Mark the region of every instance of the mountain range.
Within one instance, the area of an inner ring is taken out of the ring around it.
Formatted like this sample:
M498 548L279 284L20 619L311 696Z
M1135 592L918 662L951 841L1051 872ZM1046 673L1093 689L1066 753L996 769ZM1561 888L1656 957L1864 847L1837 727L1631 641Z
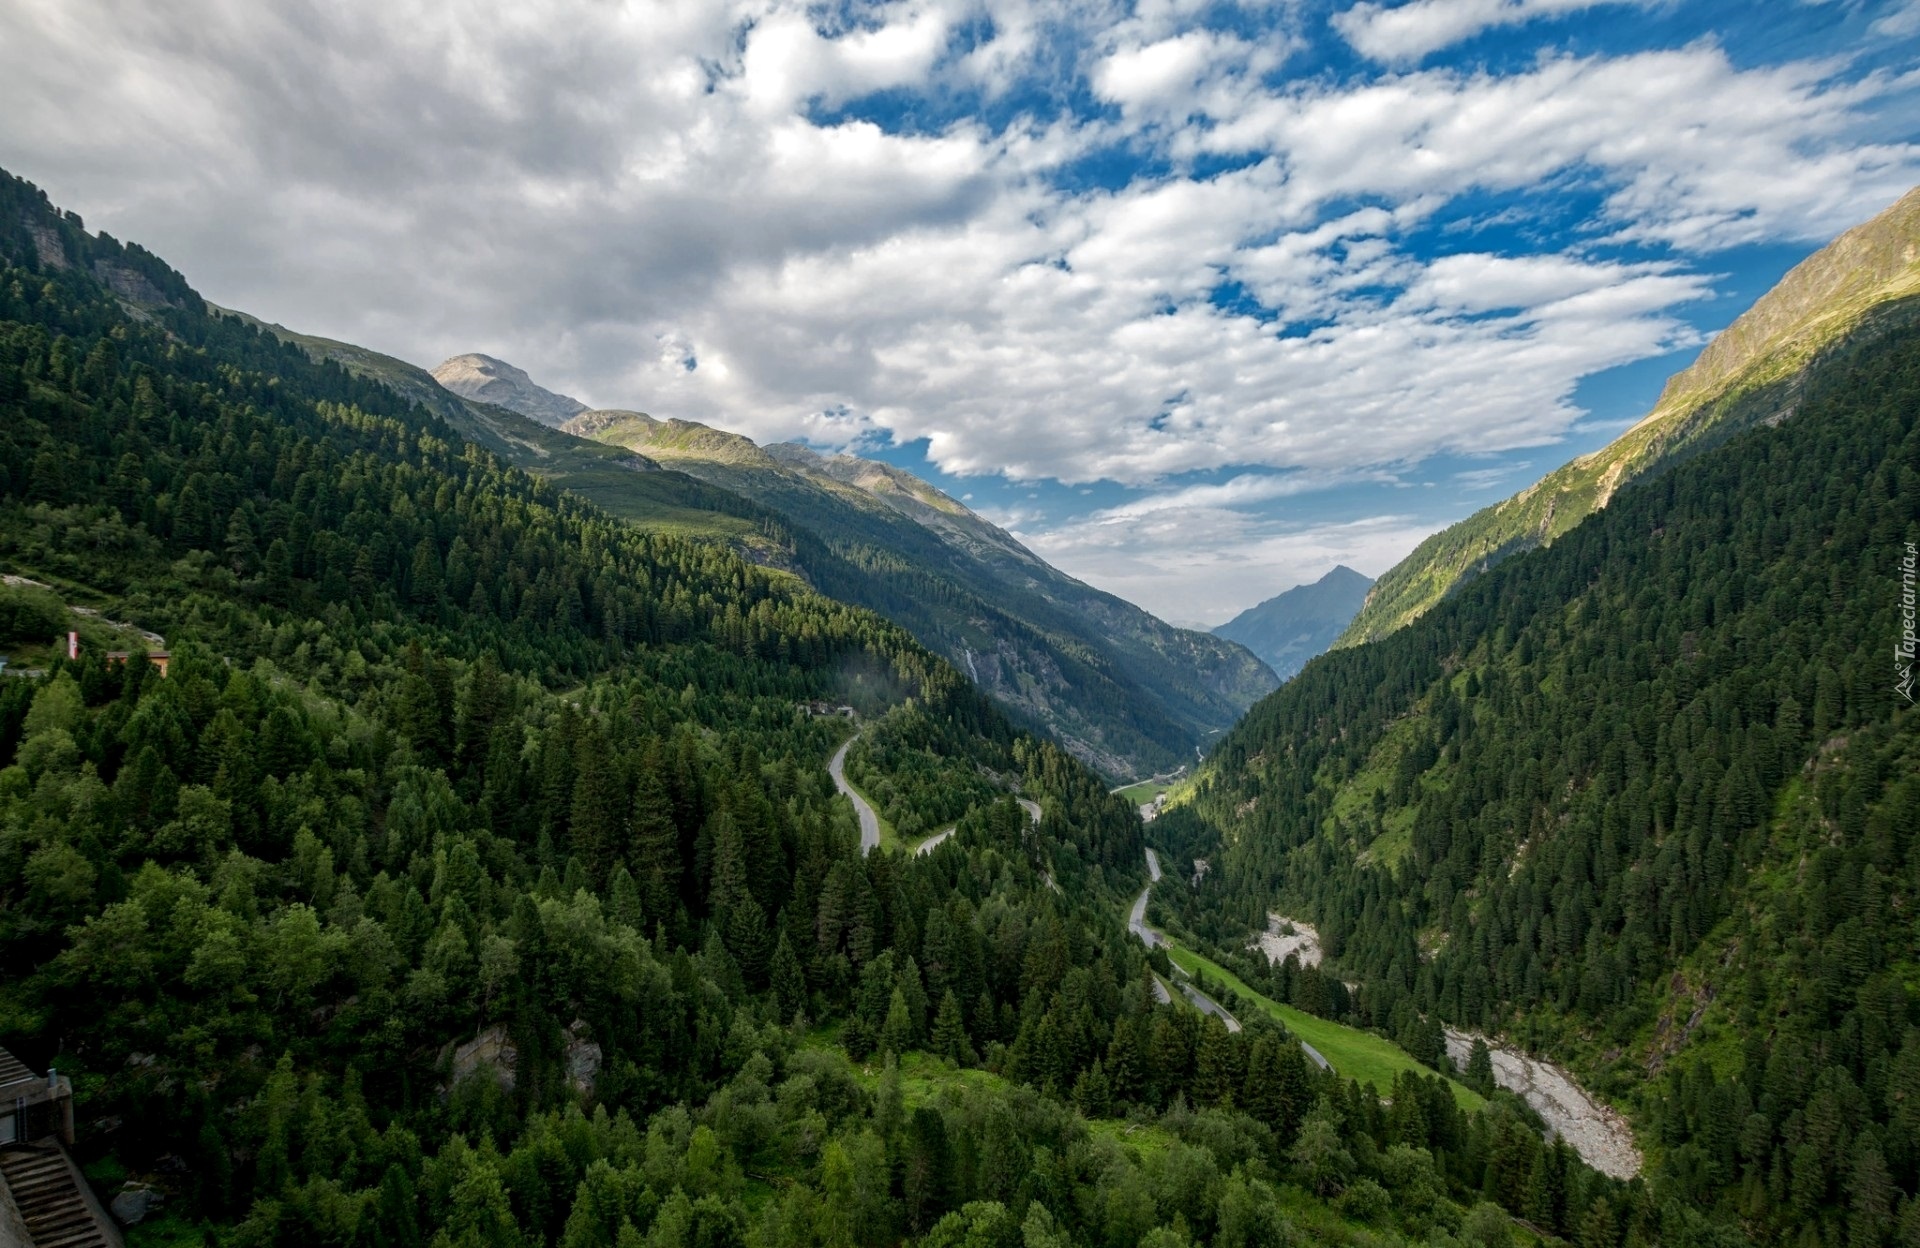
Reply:
M1339 564L1315 583L1296 586L1247 610L1212 630L1215 634L1246 646L1265 662L1282 681L1292 677L1310 659L1327 650L1354 619L1374 581L1351 568Z
M1378 1035L1215 982L1189 952L1134 936L1125 919L1150 860L1135 806L1053 741L1019 729L966 677L892 621L746 558L734 543L619 517L561 482L666 484L633 508L701 499L806 558L773 514L631 451L589 443L422 382L420 372L211 307L157 257L95 234L28 184L0 174L0 643L16 662L0 680L0 1059L15 1091L0 1159L0 1227L23 1244L373 1244L537 1248L1237 1245L1418 1240L1456 1225L1491 1243L1530 1211L1486 1199L1487 1173L1555 1174L1564 1214L1632 1207L1633 1189L1550 1143L1521 1108L1486 1097ZM517 468L499 444L542 459L552 476Z
M886 613L967 673L1017 720L1049 733L1081 759L1115 781L1172 770L1226 728L1277 681L1259 658L1232 641L1173 626L1050 567L1008 534L910 473L870 460L817 454L795 443L761 448L744 437L689 421L657 421L638 412L600 411L536 385L526 373L488 355L460 355L430 371L360 346L309 335L222 308L309 353L394 389L505 459L645 529L724 543L758 564L799 575L832 596Z
M909 473L633 412L574 410L498 360L466 358L453 383L544 410L559 428L361 348L298 335L209 305L158 256L95 233L25 182L0 175L0 641L15 661L0 682L0 1040L72 1104L80 1136L0 1153L0 1223L24 1155L55 1161L19 1183L30 1238L52 1181L67 1198L55 1243L92 1235L89 1183L162 1210L130 1243L474 1244L512 1248L1213 1245L1908 1245L1920 1240L1920 722L1901 674L1920 524L1920 219L1913 197L1803 264L1671 384L1653 417L1601 451L1481 520L1476 558L1373 586L1374 635L1317 658L1256 702L1147 822L1087 764L1075 728L1192 744L1200 695L1127 683L1126 664L1201 675L1236 644L1136 620ZM1365 579L1341 568L1236 620L1297 656ZM1019 666L992 700L971 640L999 636L1081 701L1037 702ZM1562 1113L1625 1141L1602 1157ZM1065 747L1016 723L1051 713Z
M659 466L699 482L716 498L682 500L678 523L700 507L726 511L719 520L777 516L779 539L770 543L764 523L745 549L799 573L824 592L895 619L969 675L1018 721L1041 728L1102 773L1118 779L1172 770L1275 686L1274 674L1236 642L1168 625L1147 612L1053 569L1009 534L914 475L884 463L845 455L822 455L796 443L762 447L737 434L692 422L621 410L596 410L538 387L523 372L485 356L448 359L432 375L451 396L485 408L497 402L534 420L572 410L556 436L583 440L570 457L624 453L632 466ZM638 515L629 494L656 498L667 483L606 474L596 463L583 483L574 474L558 478L618 514ZM521 436L505 452L535 471L546 471L558 448Z

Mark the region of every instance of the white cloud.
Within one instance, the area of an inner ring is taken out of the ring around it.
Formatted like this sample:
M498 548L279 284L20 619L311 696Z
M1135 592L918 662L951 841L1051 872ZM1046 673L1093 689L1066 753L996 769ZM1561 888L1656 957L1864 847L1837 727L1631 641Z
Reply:
M1333 17L1332 24L1361 54L1382 62L1411 62L1495 28L1518 25L1542 17L1561 15L1607 5L1630 4L1645 6L1654 0L1414 0L1394 7L1365 1Z
M1559 58L1514 76L1439 70L1383 78L1358 87L1313 87L1269 92L1185 137L1192 151L1219 154L1272 153L1287 165L1283 205L1301 215L1342 199L1377 198L1400 204L1443 201L1473 190L1512 191L1540 185L1557 177L1587 176L1612 189L1603 223L1620 235L1692 249L1714 249L1770 238L1825 238L1896 198L1920 176L1920 146L1853 141L1861 107L1897 84L1879 77L1851 83L1836 80L1837 64L1804 61L1741 71L1716 46L1704 45L1621 57Z
M1232 509L1199 506L1159 511L1148 517L1108 512L1048 530L1012 530L1038 554L1069 573L1128 598L1163 618L1217 625L1250 606L1296 585L1315 581L1338 563L1377 576L1437 527L1406 515L1386 515L1336 523L1286 524Z
M1920 0L1895 0L1886 13L1874 22L1872 30L1875 34L1892 38L1903 38L1920 33Z
M1511 75L1451 70L1289 80L1280 72L1301 38L1285 5L1266 36L1206 29L1197 2L1157 0L1114 13L1106 0L914 0L857 8L831 26L801 0L554 0L538 12L476 0L138 4L133 0L18 0L0 9L0 161L107 228L155 247L217 301L428 364L461 350L487 350L592 403L707 420L765 439L923 439L948 471L1144 485L1190 471L1236 470L1218 496L1179 494L1056 543L1066 559L1093 537L1206 516L1256 546L1270 539L1222 520L1275 501L1285 482L1376 474L1444 452L1479 453L1556 441L1582 416L1570 397L1582 376L1694 342L1677 309L1708 292L1695 261L1735 242L1822 238L1863 217L1920 177L1914 146L1862 140L1893 83L1822 62L1739 68L1710 43L1628 57L1547 58ZM1571 184L1605 197L1587 235L1432 258L1419 232L1465 197ZM1536 15L1555 4L1421 1L1345 14L1381 39L1407 23ZM1063 172L1117 152L1152 157L1129 181L1092 186ZM834 112L878 90L908 102L892 128ZM1598 254L1603 237L1640 239L1672 259L1629 263ZM942 110L975 91L1020 105L957 118ZM1114 106L1091 116L1053 106L1078 92ZM1273 315L1212 299L1229 282Z

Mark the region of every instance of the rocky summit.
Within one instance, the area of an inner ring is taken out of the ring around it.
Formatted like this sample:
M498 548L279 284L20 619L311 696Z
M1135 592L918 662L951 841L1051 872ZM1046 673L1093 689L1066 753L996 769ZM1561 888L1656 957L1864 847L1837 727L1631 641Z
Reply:
M556 429L588 407L576 399L549 391L535 384L527 373L505 362L484 354L470 353L450 357L432 370L432 375L446 389L465 398L506 408L526 416Z

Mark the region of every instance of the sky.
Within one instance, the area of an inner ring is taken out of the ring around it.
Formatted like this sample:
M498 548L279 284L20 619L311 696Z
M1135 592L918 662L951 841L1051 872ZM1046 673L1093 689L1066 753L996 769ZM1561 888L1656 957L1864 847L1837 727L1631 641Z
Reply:
M500 356L581 401L876 456L923 474L1063 569L1177 622L1211 624L1342 562L1377 576L1427 535L1605 443L1650 407L1663 381L1792 265L1920 182L1920 0L1241 0L1056 0L904 0L894 3L326 0L11 0L0 8L0 162L100 228L155 249L215 303L427 365L468 350Z

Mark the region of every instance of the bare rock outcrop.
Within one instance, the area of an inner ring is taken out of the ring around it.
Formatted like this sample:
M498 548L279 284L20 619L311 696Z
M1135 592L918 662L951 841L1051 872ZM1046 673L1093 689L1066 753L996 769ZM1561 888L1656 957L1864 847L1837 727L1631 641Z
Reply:
M432 374L442 387L464 398L505 408L556 429L589 407L578 400L546 390L535 383L527 373L501 360L480 353L469 353L449 358L432 370Z
M1517 1094L1540 1115L1551 1135L1562 1137L1589 1166L1616 1179L1627 1180L1640 1173L1643 1162L1629 1125L1621 1114L1591 1098L1565 1070L1512 1049L1487 1042L1495 1084ZM1447 1054L1457 1068L1466 1069L1475 1039L1486 1040L1472 1033L1448 1029L1445 1033Z
M473 1039L457 1047L452 1054L452 1078L455 1083L482 1071L491 1075L505 1092L514 1090L518 1054L504 1026L496 1024L483 1030Z
M1324 955L1317 930L1310 924L1275 913L1269 913L1269 929L1257 937L1254 943L1267 957L1272 964L1279 965L1290 956L1297 958L1301 967L1319 966Z

